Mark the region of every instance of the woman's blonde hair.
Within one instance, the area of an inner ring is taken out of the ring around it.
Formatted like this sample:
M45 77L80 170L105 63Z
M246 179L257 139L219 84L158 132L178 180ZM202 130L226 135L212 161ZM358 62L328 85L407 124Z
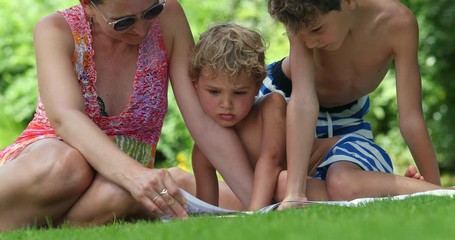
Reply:
M190 66L190 74L193 80L197 80L202 73L208 73L215 77L219 74L227 75L229 79L234 79L243 74L261 83L266 76L265 63L265 48L263 37L257 32L233 23L224 23L215 25L210 28L202 34L193 51Z

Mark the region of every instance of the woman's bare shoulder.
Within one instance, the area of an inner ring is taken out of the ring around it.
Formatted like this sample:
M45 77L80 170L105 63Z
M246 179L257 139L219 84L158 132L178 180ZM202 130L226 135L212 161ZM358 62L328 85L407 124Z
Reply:
M165 41L168 52L172 52L172 46L175 46L175 39L184 39L183 37L187 35L192 37L191 32L186 16L182 7L178 1L174 0L167 0L166 6L164 11L159 17L161 27L161 31Z
M73 39L72 33L70 28L64 17L58 12L55 12L51 14L44 17L39 20L35 26L33 35L34 37L35 47L37 47L44 43L47 44L51 43L59 42L61 46L68 47L68 50L71 51L74 44Z
M35 32L41 32L56 31L64 33L71 33L69 26L66 21L64 17L59 13L55 12L51 14L43 17L39 20L35 26Z

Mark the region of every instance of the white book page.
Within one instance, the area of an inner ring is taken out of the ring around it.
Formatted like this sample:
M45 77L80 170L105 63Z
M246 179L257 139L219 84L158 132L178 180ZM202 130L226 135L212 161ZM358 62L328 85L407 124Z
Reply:
M182 189L180 189L180 190L182 194L185 198L187 202L187 210L188 214L192 215L197 214L210 214L215 215L230 214L241 213L241 211L231 210L212 205L199 199Z

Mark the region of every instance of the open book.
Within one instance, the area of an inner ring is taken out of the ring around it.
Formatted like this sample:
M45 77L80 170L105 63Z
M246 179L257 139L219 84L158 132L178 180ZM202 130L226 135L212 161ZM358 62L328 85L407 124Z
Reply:
M257 211L243 211L231 210L212 205L199 199L187 192L182 189L180 189L183 195L187 201L187 211L189 215L231 215L242 214L265 213L272 211L278 208L282 203L276 203L265 207ZM309 204L317 204L332 205L350 207L363 205L374 201L383 200L402 200L411 197L422 196L427 195L438 196L455 197L455 190L431 190L433 191L420 192L408 195L402 195L389 197L373 198L360 198L349 201L312 201L292 202L294 203L298 203L303 206Z
M211 215L225 215L246 214L252 214L252 211L244 211L232 210L219 207L206 202L199 199L182 189L180 189L182 194L185 198L187 202L187 211L189 215L204 215L202 214ZM264 207L256 212L267 212L276 209L279 205L279 203L277 203Z
M246 214L250 214L255 213L252 211L246 211L232 210L219 207L206 202L199 199L182 189L180 189L182 194L185 198L187 202L187 211L189 215L225 215ZM279 203L276 203L265 207L255 212L262 212L264 213L271 211L275 209L279 206Z

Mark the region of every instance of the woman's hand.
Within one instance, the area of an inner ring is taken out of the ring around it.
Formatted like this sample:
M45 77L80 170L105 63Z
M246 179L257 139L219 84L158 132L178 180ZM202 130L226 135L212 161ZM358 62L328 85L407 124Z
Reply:
M181 194L177 184L168 171L164 169L149 169L145 168L129 179L130 181L129 185L131 194L136 200L144 205L153 215L164 216L166 215L174 217L184 218L188 217L186 210L186 200Z

